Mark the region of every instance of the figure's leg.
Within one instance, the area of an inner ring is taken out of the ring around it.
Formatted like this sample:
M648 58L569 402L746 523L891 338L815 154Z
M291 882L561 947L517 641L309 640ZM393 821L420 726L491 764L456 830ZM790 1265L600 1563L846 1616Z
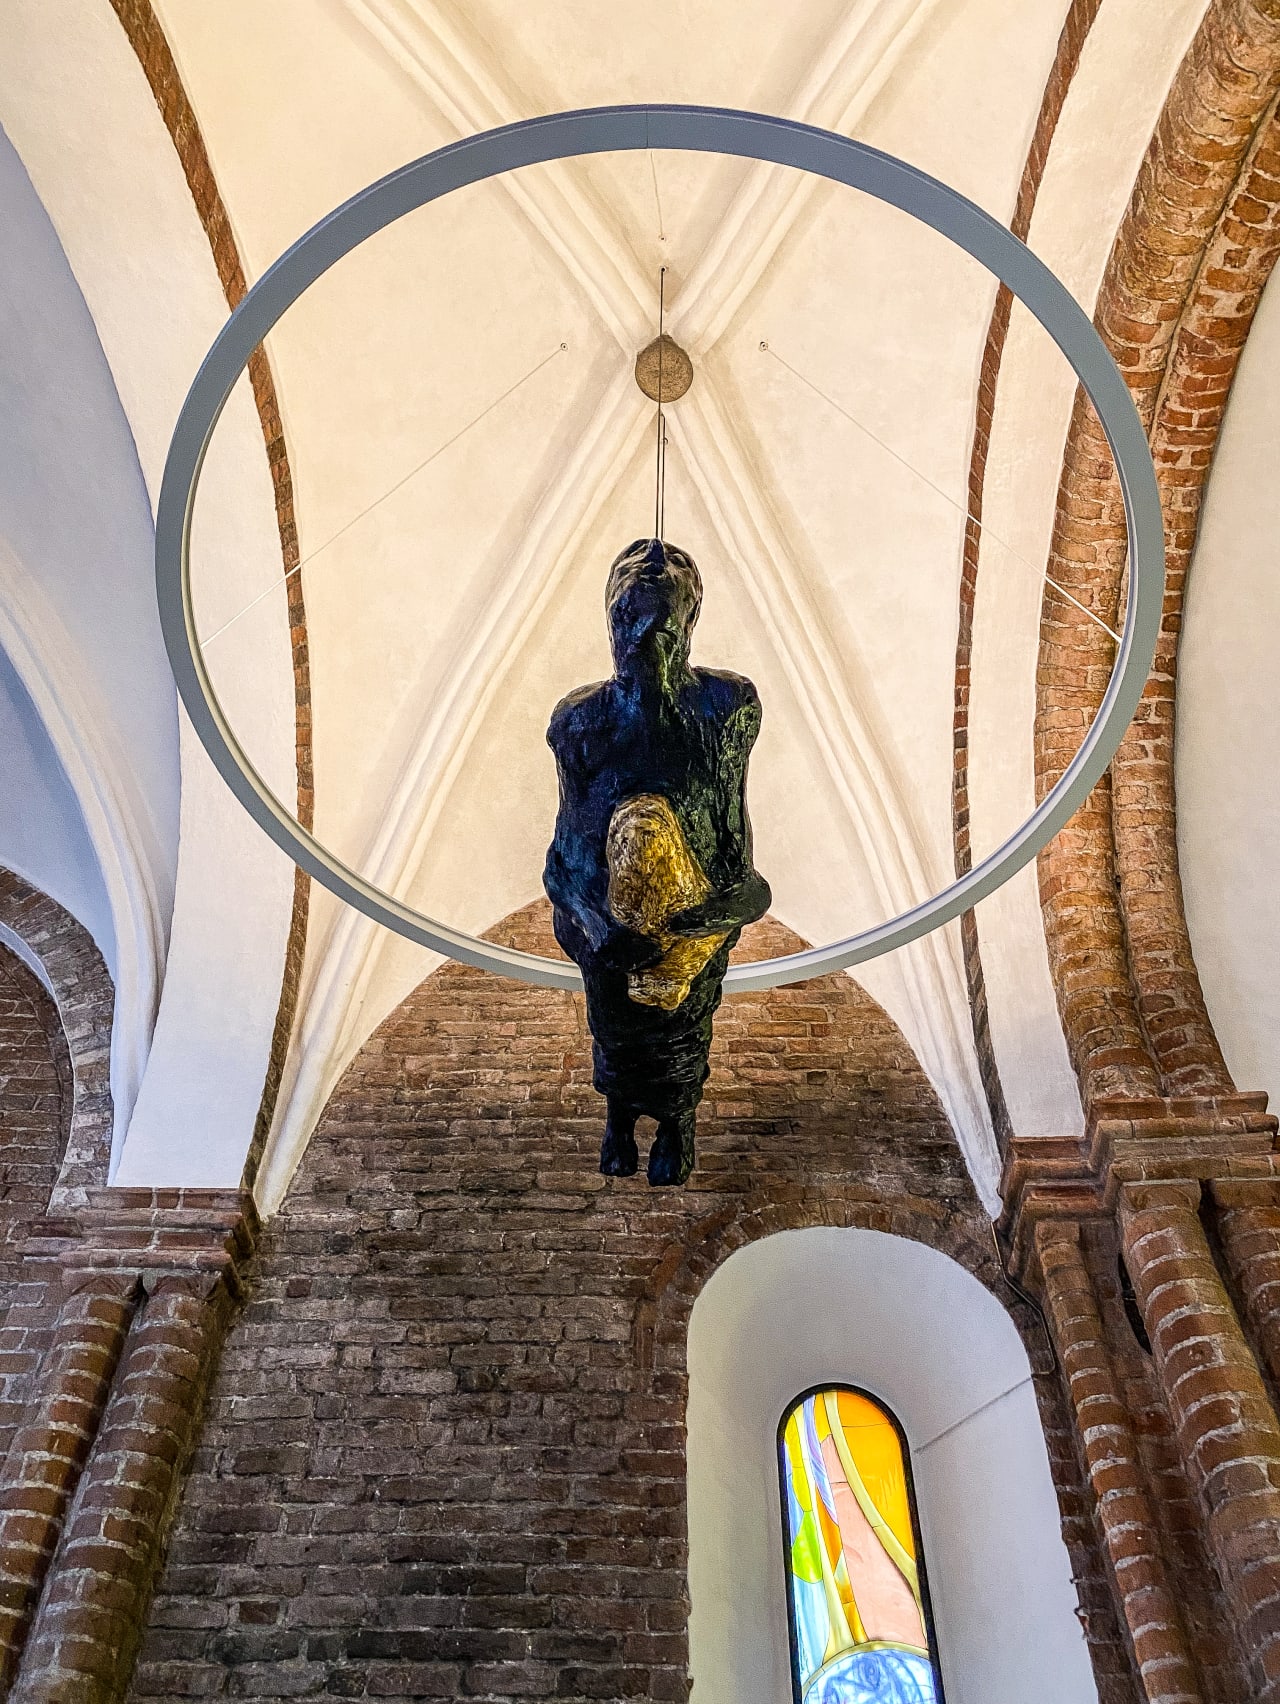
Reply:
M638 1170L638 1152L634 1134L638 1112L613 1096L607 1098L608 1114L601 1150L599 1169L603 1174L613 1176L632 1176Z
M690 1110L679 1115L660 1119L650 1152L647 1170L648 1181L651 1186L682 1185L693 1170L695 1159L696 1111Z

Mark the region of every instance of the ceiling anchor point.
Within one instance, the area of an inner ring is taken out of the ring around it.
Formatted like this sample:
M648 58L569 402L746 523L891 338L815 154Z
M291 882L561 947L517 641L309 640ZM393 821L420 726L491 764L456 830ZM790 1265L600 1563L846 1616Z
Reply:
M669 404L685 395L693 382L693 365L688 353L664 332L640 351L636 358L635 377L638 387L651 401Z

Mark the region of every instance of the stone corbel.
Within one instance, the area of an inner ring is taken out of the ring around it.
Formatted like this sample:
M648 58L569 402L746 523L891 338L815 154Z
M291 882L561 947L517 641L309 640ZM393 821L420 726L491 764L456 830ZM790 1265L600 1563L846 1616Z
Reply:
M1265 1093L1167 1099L1100 1099L1092 1101L1083 1137L1013 1137L1007 1148L1001 1186L1004 1209L996 1225L1014 1276L1037 1292L1041 1281L1035 1250L1035 1226L1047 1220L1065 1220L1080 1226L1092 1219L1115 1219L1123 1190L1143 1184L1207 1183L1215 1187L1251 1183L1273 1189L1280 1178L1276 1119L1267 1112ZM1276 1282L1280 1285L1280 1219L1276 1220ZM1277 1316L1280 1321L1280 1295L1277 1291Z
M24 1250L24 1262L50 1263L61 1269L66 1284L78 1273L103 1272L135 1273L153 1283L161 1274L221 1274L232 1297L239 1299L260 1228L253 1196L246 1190L136 1189L97 1188L87 1192L86 1204L71 1216L49 1216L33 1223Z
M1104 1204L1113 1209L1123 1186L1148 1182L1183 1180L1208 1181L1220 1178L1265 1178L1277 1175L1277 1120L1268 1113L1265 1093L1134 1101L1106 1099L1091 1103L1084 1140L1087 1168L1099 1186Z

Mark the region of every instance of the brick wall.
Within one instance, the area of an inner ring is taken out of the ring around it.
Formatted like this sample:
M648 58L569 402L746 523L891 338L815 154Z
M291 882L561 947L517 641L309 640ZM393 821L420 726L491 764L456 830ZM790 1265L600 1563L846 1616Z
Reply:
M650 1192L643 1180L604 1180L596 1169L602 1105L592 1091L580 1001L450 966L430 978L372 1037L334 1095L282 1212L264 1231L254 1292L228 1342L134 1684L134 1696L682 1699L687 1688L683 1430L687 1313L705 1276L734 1246L772 1230L809 1223L861 1224L922 1238L998 1284L990 1232L936 1098L893 1023L846 977L729 1001L720 1018L695 1174L688 1189ZM1134 1698L1057 1390L1046 1378L1042 1394L1058 1474L1107 1704ZM553 951L542 906L511 920L505 939ZM771 923L753 932L756 953L792 949L795 939Z
M56 1009L41 983L17 957L0 946L0 1295L7 1304L35 1301L30 1275L22 1272L22 1246L30 1222L45 1212L64 1150L71 1109L70 1064ZM0 1462L4 1457L45 1340L35 1320L9 1324L7 1306L0 1315Z

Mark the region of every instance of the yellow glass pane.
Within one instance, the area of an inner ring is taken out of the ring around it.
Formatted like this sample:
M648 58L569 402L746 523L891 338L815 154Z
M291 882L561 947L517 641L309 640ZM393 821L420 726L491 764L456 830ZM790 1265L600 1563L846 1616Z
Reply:
M884 1521L908 1555L914 1560L915 1554L904 1461L897 1433L882 1411L870 1400L854 1392L839 1390L837 1394L837 1410L848 1448L867 1491Z
M801 1510L809 1514L812 1510L800 1436L800 1412L798 1408L787 1422L784 1437L790 1468L790 1481Z

